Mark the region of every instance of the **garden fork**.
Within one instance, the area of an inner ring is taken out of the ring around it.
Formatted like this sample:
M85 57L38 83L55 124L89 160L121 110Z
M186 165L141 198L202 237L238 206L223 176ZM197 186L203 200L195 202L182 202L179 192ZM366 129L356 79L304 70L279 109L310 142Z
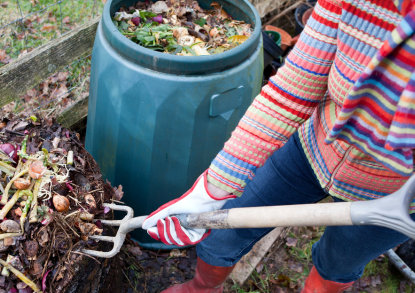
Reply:
M413 175L399 190L385 197L368 201L308 204L281 206L238 208L193 214L185 214L175 215L179 220L182 226L189 229L220 229L253 228L288 227L297 226L336 226L359 225L374 225L394 229L415 240L415 223L410 217L408 212L415 195L415 175ZM101 236L89 236L93 239L114 242L113 250L107 252L88 250L82 250L91 256L109 258L115 256L121 248L127 233L137 228L141 228L146 216L133 218L133 211L131 207L112 204L104 204L104 206L116 210L126 211L127 215L121 220L101 220L102 224L120 227L115 237Z

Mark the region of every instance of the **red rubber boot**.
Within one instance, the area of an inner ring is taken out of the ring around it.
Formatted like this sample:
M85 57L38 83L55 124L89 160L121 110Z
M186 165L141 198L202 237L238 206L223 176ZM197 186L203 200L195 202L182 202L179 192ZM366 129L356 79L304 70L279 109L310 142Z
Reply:
M354 282L344 283L339 283L332 281L325 280L321 277L317 271L314 266L306 280L305 285L301 293L341 293L346 290L353 285Z
M194 278L190 281L186 283L173 286L162 292L163 293L223 293L223 284L228 276L233 270L234 266L228 267L221 267L213 266L208 264L203 261L198 257L197 262L196 274Z

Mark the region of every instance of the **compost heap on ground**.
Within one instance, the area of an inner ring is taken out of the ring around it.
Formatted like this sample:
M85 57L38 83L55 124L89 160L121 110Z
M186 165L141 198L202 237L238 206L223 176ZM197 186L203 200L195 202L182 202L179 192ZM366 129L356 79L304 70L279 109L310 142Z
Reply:
M203 10L199 5L197 1L189 0L168 0L166 1L158 1L154 3L151 1L139 2L132 6L128 7L121 7L113 18L113 22L120 32L132 41L140 45L149 49L175 55L188 56L194 56L218 54L236 47L248 39L252 32L251 24L247 24L243 21L234 20L229 14L227 14L220 4L216 2L211 2L212 10Z
M53 285L68 277L75 257L84 256L81 251L84 247L92 250L96 243L87 237L102 234L100 220L94 223L92 219L112 218L108 208L101 208L103 203L122 198L121 188L113 190L109 184L103 182L98 166L90 154L86 152L75 133L63 128L53 120L32 116L27 120L9 118L0 123L0 189L3 195L0 202L0 254L0 264L2 268L0 279L0 292L11 292L28 293L48 289L48 292L56 292Z

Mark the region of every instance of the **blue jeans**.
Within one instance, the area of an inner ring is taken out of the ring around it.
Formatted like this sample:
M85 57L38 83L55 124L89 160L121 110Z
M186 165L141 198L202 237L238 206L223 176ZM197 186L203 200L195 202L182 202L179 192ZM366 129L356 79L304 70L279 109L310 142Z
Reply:
M298 204L315 203L329 196L320 185L303 151L297 132L289 140L284 147L275 152L257 172L255 177L245 188L243 195L236 199L228 201L222 209L245 207ZM373 259L408 239L404 234L385 228L374 226L333 226L327 228L319 241L313 245L312 254L313 262L318 272L324 279L341 283L347 283L359 279L363 273L365 265ZM197 254L204 261L209 264L222 267L231 266L238 262L240 258L251 250L254 244L273 229L267 228L259 228L255 229L241 229L213 230L210 236L197 245ZM334 201L342 201L336 197Z

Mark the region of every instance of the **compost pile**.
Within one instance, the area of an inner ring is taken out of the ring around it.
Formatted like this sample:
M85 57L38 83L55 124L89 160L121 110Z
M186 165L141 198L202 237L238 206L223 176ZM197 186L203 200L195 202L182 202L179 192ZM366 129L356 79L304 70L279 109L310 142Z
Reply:
M210 55L224 52L236 47L244 42L248 39L252 32L251 24L248 24L243 21L234 20L222 7L218 2L212 2L211 6L212 10L205 10L200 7L197 1L189 0L169 0L165 1L158 1L154 3L151 1L139 2L130 7L121 7L113 18L113 22L120 32L132 41L146 48L153 50L175 55L190 56Z
M86 152L79 140L79 135L62 127L52 119L32 116L26 120L9 117L0 123L0 187L2 194L0 205L0 254L0 262L2 269L0 277L0 292L14 292L25 293L46 291L51 292L59 292L63 282L69 282L72 268L77 259L87 257L80 251L84 248L94 249L96 242L88 237L92 235L99 235L103 232L99 219L113 217L108 208L102 208L103 203L122 198L122 189L114 189L102 180L99 168L90 154Z

